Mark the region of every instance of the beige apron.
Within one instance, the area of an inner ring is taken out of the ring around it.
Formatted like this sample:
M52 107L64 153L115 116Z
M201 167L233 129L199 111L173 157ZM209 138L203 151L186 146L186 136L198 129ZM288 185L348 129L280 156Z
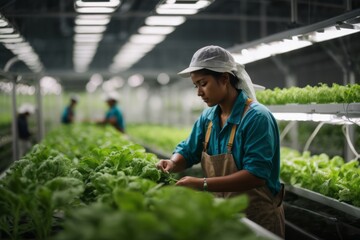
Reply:
M246 211L246 216L251 220L281 237L284 238L285 234L285 225L284 212L282 202L284 195L284 190L283 186L276 196L273 195L266 185L261 187L255 188L245 192L214 192L215 196L218 197L226 198L244 193L248 195L249 199L249 205ZM201 162L202 168L206 177L215 177L229 175L238 171L232 153L232 146L236 129L236 124L233 125L227 146L227 153L211 156L207 154L207 145L211 134L212 122L210 122L206 132L203 152ZM252 100L248 98L243 115L244 116Z

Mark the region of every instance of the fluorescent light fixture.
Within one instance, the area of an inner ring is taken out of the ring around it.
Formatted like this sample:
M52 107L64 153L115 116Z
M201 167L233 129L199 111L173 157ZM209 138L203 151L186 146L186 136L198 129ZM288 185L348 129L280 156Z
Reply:
M209 1L204 0L200 0L192 4L190 3L176 3L176 1L172 2L167 2L158 6L156 10L157 14L167 14L172 15L170 14L187 15L191 15L196 14L199 10L208 6L211 2Z
M0 39L0 42L5 43L17 43L22 42L25 40L21 37L16 37L18 38L12 38L6 39L8 38L2 39Z
M74 54L81 53L79 54L84 53L93 53L97 50L95 49L89 49L91 50L83 49L79 49L75 48L74 50Z
M94 51L96 50L98 46L97 44L91 45L78 45L78 42L77 45L73 48L77 50L90 51Z
M58 83L56 79L50 76L44 76L44 77L40 79L40 84L42 93L45 94L60 94L62 89L61 85Z
M81 13L113 13L116 9L117 8L103 7L85 7L81 8L76 8L76 12Z
M341 37L355 33L359 32L360 30L360 29L350 29L337 27L333 26L334 27L329 27L324 29L324 31L316 32L309 34L309 40L315 42L319 42L326 41L332 39Z
M75 49L74 52L74 56L92 56L94 55L96 51L92 50L93 51L88 51Z
M144 55L144 53L137 53L135 56L135 54L130 56L128 55L118 55L115 57L114 58L114 62L123 63L127 63L131 62L132 63L137 61L143 57Z
M157 10L156 8L156 13L161 14L167 14L172 15L170 14L177 15L193 15L197 13L199 11L196 9L178 9L162 8L158 8Z
M161 73L157 76L157 80L161 85L165 85L169 83L170 82L170 78L168 74L164 73Z
M276 41L265 44L261 44L255 47L241 50L241 53L234 53L233 55L236 61L242 64L245 64L250 62L254 62L261 59L267 58L271 56L295 50L308 46L312 44L310 41L300 40L296 40L298 38L292 38L295 40L286 39L280 41Z
M241 52L241 54L234 53L232 54L236 62L243 64L256 61L262 59L270 57L272 55L269 53L268 46L264 44L255 48L245 49L244 48Z
M99 20L108 19L111 17L107 14L81 14L76 17L77 19L86 20Z
M95 33L93 34L76 34L76 37L81 38L96 38L94 39L102 38L103 34L99 33Z
M7 49L12 50L18 48L27 47L31 47L28 42L20 42L22 43L8 44L4 44Z
M302 48L308 46L312 45L312 43L308 41L300 40L293 40L285 39L281 41L276 41L268 44L271 48L271 51L273 55L275 55L281 53L288 52Z
M77 43L98 43L98 42L102 40L100 39L90 39L80 38L76 38L76 37L75 35L74 41Z
M8 34L0 35L0 39L11 38L16 38L20 37L20 34L16 33L17 34Z
M0 27L4 27L8 26L8 22L6 20L0 19Z
M309 46L316 42L319 42L340 37L347 35L356 33L360 31L360 27L356 26L359 22L360 9L351 11L330 19L310 25L293 29L250 42L226 49L232 53L236 61L243 64L249 63L275 55L292 51Z
M139 44L128 42L122 47L121 52L126 50L143 51L149 51L153 49L155 45L153 44L145 43L147 44Z
M97 42L101 41L101 40L103 36L102 34L76 34L74 37L74 41L77 42Z
M200 0L193 4L189 4L183 3L177 4L176 2L172 3L166 3L159 6L158 9L194 9L198 10L206 7L211 3L210 1Z
M75 19L75 24L78 25L107 25L110 21L110 19L109 18L106 18L102 19Z
M129 86L133 87L137 87L141 85L144 81L144 77L140 74L136 74L134 75L133 75L128 78L128 82Z
M101 75L97 73L93 74L90 78L89 82L90 82L96 86L98 86L102 84L104 80L103 79L102 75Z
M140 27L138 31L141 34L154 34L165 35L169 34L175 30L175 27L169 26L142 26L144 27Z
M109 92L115 90L113 89L118 89L122 87L125 83L124 79L123 79L120 77L114 76L116 77L111 78L110 80L106 81L102 84L102 89L105 91Z
M110 71L115 73L127 69L142 58L147 52L151 51L154 47L165 39L166 35L172 33L175 29L175 27L184 23L186 19L184 16L161 16L153 15L145 18L145 26L140 27L137 31L141 34L136 34L131 36L128 43L124 45L113 59L113 63L109 68ZM196 14L198 10L209 5L214 0L202 0L194 1L186 0L180 1L183 3L176 3L176 0L167 0L158 5L156 9L157 14L179 15Z
M20 48L16 48L12 50L14 53L19 54L24 53L28 53L32 52L33 54L33 49L30 47L22 47Z
M157 44L161 42L165 39L165 36L163 35L147 35L135 34L131 36L129 41L133 43L140 44Z
M176 26L180 25L185 22L186 18L182 16L151 16L145 19L145 24L148 25L152 26L156 25L165 26Z
M106 26L75 26L74 31L77 33L101 33L105 31L106 30Z
M94 55L81 55L77 54L73 56L73 59L75 59L83 61L91 61L93 56Z
M38 58L38 55L32 51L28 51L30 52L23 52L18 54L19 57L34 58Z
M11 27L7 27L5 28L0 28L0 34L9 34L14 32L14 29Z
M116 0L100 1L90 1L86 2L79 0L77 0L75 3L77 7L118 7L120 4L120 0Z

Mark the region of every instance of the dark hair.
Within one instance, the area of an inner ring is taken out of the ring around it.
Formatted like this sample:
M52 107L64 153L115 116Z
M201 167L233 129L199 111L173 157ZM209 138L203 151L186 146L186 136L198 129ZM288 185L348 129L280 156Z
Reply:
M202 69L197 71L195 72L197 72L204 75L210 75L214 77L217 80L225 73L213 71L208 69ZM235 75L237 74L232 74L228 73L229 75L230 83L236 90L238 85L238 84L240 81L240 79Z

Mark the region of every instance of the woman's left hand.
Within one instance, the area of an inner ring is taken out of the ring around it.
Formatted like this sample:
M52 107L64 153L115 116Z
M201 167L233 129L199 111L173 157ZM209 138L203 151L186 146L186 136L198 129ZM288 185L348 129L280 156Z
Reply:
M186 176L177 181L176 185L179 186L183 186L195 189L197 190L201 190L203 187L203 180L202 178L198 178L189 176Z

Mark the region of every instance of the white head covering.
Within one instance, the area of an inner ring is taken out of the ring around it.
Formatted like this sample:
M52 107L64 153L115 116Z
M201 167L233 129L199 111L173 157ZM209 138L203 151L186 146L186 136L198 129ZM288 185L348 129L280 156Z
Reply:
M79 97L76 95L72 95L70 98L70 100L77 102L79 101Z
M217 72L226 72L237 76L241 80L237 88L242 89L246 92L248 96L254 100L256 100L255 90L253 85L251 79L245 70L244 66L242 64L236 63L233 57L230 52L221 47L217 46L210 45L202 48L196 51L193 56L190 63L189 67L178 73L180 76L185 78L190 77L190 73L202 69L206 69Z
M20 114L23 114L27 112L30 114L33 114L35 112L35 108L32 104L26 103L22 104L18 109L18 113Z
M105 95L105 101L114 100L114 101L118 101L120 96L119 95L117 92L113 91L111 92L107 92Z

